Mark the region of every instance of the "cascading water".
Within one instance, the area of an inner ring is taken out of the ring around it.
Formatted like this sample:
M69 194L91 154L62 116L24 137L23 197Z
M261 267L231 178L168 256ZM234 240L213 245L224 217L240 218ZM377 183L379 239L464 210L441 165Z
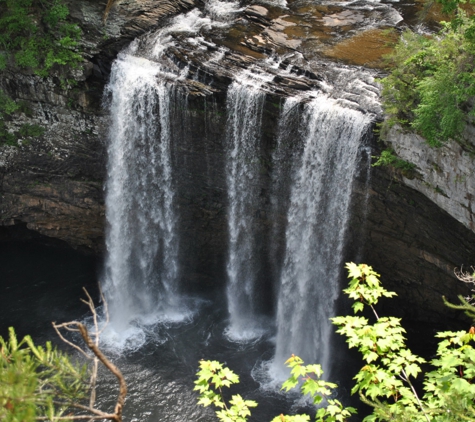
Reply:
M329 374L331 318L340 288L339 282L352 187L362 138L371 118L351 109L360 107L378 115L365 101L377 103L378 89L371 80L371 73L347 66L338 71L326 63L316 66L297 50L268 60L254 59L265 56L270 48L287 50L292 32L298 35L301 24L292 29L294 21L275 9L287 7L286 0L263 0L272 6L268 14L248 2L205 0L198 8L176 16L160 29L139 37L114 62L108 88L110 115L108 178L106 186L107 248L103 287L109 305L111 322L102 339L120 352L144 346L136 353L125 353L120 359L131 393L126 407L127 419L145 421L210 420L207 410L197 409L190 380L200 358L223 360L243 377L239 393L260 403L253 418L265 421L291 407L293 399L259 390L250 373L259 361L273 357L271 372L274 381L283 377L283 362L294 352L309 363L320 362ZM286 100L279 121L272 120L272 105L267 108L269 118L263 144L261 122L266 92L272 93L272 100L308 92ZM276 322L277 335L270 341L274 326L260 301L265 294L269 303L274 298L262 289L264 283L279 285ZM188 318L192 311L180 288L183 279L194 293L203 289L214 300L202 301L198 318ZM184 125L183 114L196 123L189 138L176 134L177 126ZM221 302L220 282L226 276L227 310ZM105 402L115 395L106 379L103 387ZM309 90L320 89L340 101L322 95L309 98ZM226 29L239 11L245 11L234 28ZM226 123L221 115L226 86L232 80L226 93ZM158 322L185 320L187 324L147 325ZM209 124L213 130L203 136L203 127ZM278 122L277 139L270 137ZM200 245L205 252L194 255ZM207 272L211 256L214 267ZM266 32L256 32L262 25Z
M338 283L342 265L342 253L349 212L353 178L355 174L360 143L370 121L368 117L359 112L339 107L336 102L322 95L305 104L300 127L303 144L303 152L293 178L287 217L286 246L280 279L280 289L278 301L276 350L272 370L274 377L280 379L286 376L283 370L283 362L292 354L296 354L309 363L321 363L325 371L329 369L331 326L329 318L334 315L334 307L340 288Z
M171 161L171 150L172 134L170 116L174 104L180 97L173 86L159 78L160 67L156 63L123 53L113 66L109 88L111 99L110 107L112 119L110 132L106 211L108 225L104 291L109 304L111 322L108 336L119 336L114 342L132 337L132 341L143 342L142 333L132 326L131 322L152 323L160 319L181 319L177 283L179 273L178 258L177 216L174 204L174 194Z
M228 115L226 141L227 145L227 153L228 219L229 245L227 264L227 274L228 278L227 293L230 322L227 332L228 337L235 341L246 341L262 335L256 301L256 278L258 271L258 264L256 256L256 218L259 189L259 158L262 112L265 96L261 88L266 79L271 80L272 76L259 73L254 73L252 69L238 76L228 89L227 100L227 111Z
M272 155L273 171L272 170L271 210L273 221L269 245L269 251L272 275L273 280L279 280L285 246L281 240L285 238L286 218L286 213L288 206L291 183L290 183L293 167L293 156L300 142L296 142L296 132L298 132L300 112L301 99L296 97L290 97L285 100L279 118L276 145Z

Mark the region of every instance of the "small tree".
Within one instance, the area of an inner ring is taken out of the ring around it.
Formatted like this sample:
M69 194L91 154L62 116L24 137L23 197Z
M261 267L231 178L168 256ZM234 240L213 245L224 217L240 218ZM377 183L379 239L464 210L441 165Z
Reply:
M127 390L124 378L118 368L109 361L99 349L99 337L102 332L99 328L97 314L92 300L86 290L87 298L85 302L93 313L94 328L91 334L85 325L76 321L60 324L52 324L62 340L76 349L92 363L91 367L73 361L70 356L56 349L48 341L44 347L35 345L30 336L25 337L19 342L12 327L9 328L9 337L7 341L0 336L0 420L7 422L31 422L37 420L59 421L78 420L109 420L122 422L122 410ZM116 405L113 413L103 411L95 408L97 372L99 361L118 378L119 392ZM88 349L82 348L66 339L61 333L60 328L80 333ZM107 315L107 304L104 299L105 313Z
M349 272L350 284L344 291L354 302L352 306L355 315L369 307L376 319L372 324L365 316L349 315L332 318L332 322L338 327L337 332L345 336L350 348L357 348L365 363L354 378L355 384L351 394L358 393L361 400L374 410L364 418L365 422L377 421L424 422L475 421L475 350L473 346L475 337L475 328L465 331L437 333L436 337L440 339L436 358L431 361L433 369L425 373L422 391L418 392L413 382L422 372L421 364L426 363L424 359L412 353L405 343L405 331L397 317L379 317L375 307L381 297L393 297L396 293L385 290L379 280L379 276L369 265L349 263L345 266ZM285 391L300 385L302 393L312 396L315 403L323 406L317 410L316 421L347 421L356 411L352 408L346 408L338 401L330 397L337 385L321 380L322 372L320 365L304 365L300 358L293 356L285 363L292 369L291 376L282 386ZM237 382L237 375L223 376L230 371L217 362L201 361L195 388L200 392L199 403L205 406L213 404L221 409L217 413L218 418L224 422L244 422L250 414L248 402L246 410L238 415L227 406L223 398L221 388ZM285 416L281 414L271 422L301 422L311 420L308 415ZM462 305L448 305L466 311L473 317L475 313L475 308L468 299L461 297ZM241 407L245 407L247 401L240 398ZM258 404L252 401L252 407Z

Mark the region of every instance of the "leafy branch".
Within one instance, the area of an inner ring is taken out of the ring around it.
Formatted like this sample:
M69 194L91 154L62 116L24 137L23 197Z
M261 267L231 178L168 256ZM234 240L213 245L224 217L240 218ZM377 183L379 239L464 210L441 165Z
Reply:
M198 378L195 382L195 390L200 393L198 403L205 407L212 405L220 409L216 411L217 418L224 422L245 422L251 413L249 408L258 406L256 402L251 400L245 400L239 395L233 395L229 402L229 406L223 398L223 386L228 388L233 384L239 383L239 377L234 372L217 361L210 361L200 360L200 369L197 373Z
M355 314L364 310L365 305L371 309L376 318L376 322L372 326L365 317L345 316L332 318L332 322L339 327L337 332L346 336L350 348L357 347L361 354L366 364L355 377L356 383L351 393L359 392L365 403L377 409L381 409L381 402L374 400L379 397L393 398L394 402L392 406L395 413L399 412L398 407L411 408L418 406L427 422L430 420L411 379L416 377L422 371L419 364L426 363L424 359L414 354L406 347L404 335L405 331L400 324L400 319L392 317L379 317L375 307L381 297L393 297L397 293L388 291L381 285L378 274L369 266L365 264L357 265L349 262L346 266L349 273L350 282L348 288L343 290L351 299L355 300L352 306Z
M291 369L291 375L282 385L283 390L288 391L296 387L300 384L300 388L302 395L310 395L313 399L314 404L320 405L325 398L326 406L319 408L316 414L316 421L321 422L343 422L357 411L352 407L344 407L339 400L330 398L338 385L321 379L323 372L321 365L317 364L303 365L303 360L297 356L293 355L284 363ZM272 422L302 422L311 420L308 415L285 416L281 414L280 416L274 418Z
M436 356L430 363L434 368L424 374L423 391L417 391L414 381L422 372L421 365L427 363L423 358L416 355L405 345L405 331L398 318L379 316L376 306L382 297L390 298L396 295L383 287L376 272L369 265L349 263L346 267L349 273L349 286L343 291L354 301L352 307L355 315L340 316L331 319L337 327L337 332L345 336L349 347L358 349L365 363L354 378L355 384L351 392L358 393L360 400L372 408L372 412L364 418L364 422L384 421L401 422L440 422L475 421L475 326L467 331L439 332L436 336L439 340ZM291 376L282 386L287 391L300 385L301 394L309 394L318 408L316 412L316 422L346 422L356 410L349 407L345 408L339 401L332 398L337 385L320 379L323 373L321 365L305 365L299 357L293 355L286 363L291 369ZM200 391L199 403L206 406L212 404L222 409L217 414L221 421L247 421L248 411L237 420L228 416L228 408L223 397L221 388L238 382L237 374L227 375L229 371L218 362L201 361L196 390ZM271 422L309 422L309 415L281 415L274 418ZM447 304L451 307L468 312L471 317L475 316L475 308L470 299L461 297L461 305ZM475 285L475 278L472 274L458 272L462 281ZM375 323L370 323L367 317L356 315L366 309L374 315Z

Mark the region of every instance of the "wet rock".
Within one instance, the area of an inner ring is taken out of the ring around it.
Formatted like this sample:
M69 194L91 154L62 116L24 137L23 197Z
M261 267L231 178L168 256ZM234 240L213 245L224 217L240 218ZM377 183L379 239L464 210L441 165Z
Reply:
M368 200L362 185L355 198L355 203L362 201L367 203L366 214L357 218L356 213L350 228L354 248L360 247L359 261L370 263L379 274L386 288L397 292L397 298L381 303L381 311L386 315L393 315L414 321L432 324L441 323L455 327L463 316L459 312L450 310L443 304L443 294L454 303L458 303L457 295L469 295L469 287L457 280L453 269L472 265L475 245L475 234L469 230L420 192L410 187L391 169L374 168L372 172Z
M295 49L301 45L301 40L296 40L288 39L287 34L271 29L266 29L263 33L269 41L272 44L290 49Z
M247 8L246 7L245 14L251 19L255 19L259 22L266 24L269 22L269 21L267 17L269 13L268 9L262 6L256 5L254 5Z
M364 15L360 13L356 12L352 10L344 10L342 12L330 15L325 16L322 18L324 25L329 26L345 26L363 22L364 20Z

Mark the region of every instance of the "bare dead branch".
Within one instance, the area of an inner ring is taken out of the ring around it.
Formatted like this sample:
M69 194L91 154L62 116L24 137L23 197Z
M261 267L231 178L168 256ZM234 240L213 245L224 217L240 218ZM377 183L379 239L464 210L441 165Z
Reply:
M115 421L120 421L117 418L115 414L103 414L105 415L97 416L86 415L66 416L62 416L50 418L48 417L36 417L36 420L45 420L50 421L63 420L61 421L68 420L98 420L105 419Z
M91 378L90 380L91 390L89 406L93 408L95 403L96 397L96 389L98 368L99 361L96 355L93 362L93 368L91 372ZM94 334L95 338L94 337L94 342L97 348L99 347L99 333L97 313L95 308L94 303L90 295L87 290L83 286L83 290L88 298L87 302L83 300L89 307L93 315L94 326L95 330Z
M79 332L79 329L75 329L70 327L71 323L73 323L76 321L73 321L69 322L60 324L56 324L58 328L63 328L69 331L74 332Z
M99 289L101 300L103 304L103 312L105 316L105 320L102 328L99 332L98 335L102 334L102 333L107 325L108 325L110 319L109 316L108 307L108 303L103 293L101 286L99 284Z
M121 372L113 363L109 361L101 351L95 344L89 336L87 329L82 323L77 323L78 327L85 342L88 347L106 367L111 372L117 377L119 384L119 393L116 404L115 409L115 413L117 416L117 421L120 422L122 421L122 411L126 396L127 392L127 388L125 380Z
M475 293L475 268L471 267L472 272L463 271L463 267L459 269L455 268L454 271L455 276L461 281L467 284L467 285L471 285L470 288L472 293ZM465 299L470 303L474 302L474 297L472 296L468 296Z
M463 268L459 269L454 269L454 273L457 278L465 283L470 284L474 284L475 286L475 276L474 278L475 268L471 267L472 273L463 271Z
M87 411L98 416L100 416L104 417L104 415L109 415L109 413L104 412L100 410L74 402L64 402L56 400L53 400L53 403L61 406L78 408L82 410Z
M127 388L125 380L120 370L111 362L106 357L99 348L99 339L101 334L109 320L107 303L101 289L100 291L101 297L104 304L106 323L99 331L99 325L97 312L93 300L85 288L84 290L88 300L81 299L89 308L93 316L94 330L90 335L86 326L78 321L74 321L61 324L53 323L53 327L61 339L67 344L71 346L80 352L89 359L93 359L93 367L91 371L90 385L91 391L89 402L89 406L85 406L78 403L67 403L66 405L86 411L90 415L63 416L53 420L76 420L87 419L91 420L104 419L112 420L118 422L122 422L122 411L127 392ZM99 361L111 372L117 377L119 384L119 393L113 414L103 412L93 407L96 399L96 390L98 367ZM65 338L59 330L60 328L75 332L80 332L81 335L88 348L92 352L93 357L80 347ZM47 420L48 418L42 418L38 420Z
M65 324L59 324L59 325L54 322L52 322L53 327L60 338L65 343L79 351L82 354L88 359L92 359L92 357L88 355L85 351L75 344L71 342L64 337L59 330L59 328L63 328L68 329L67 325ZM76 324L76 322L72 322L70 323L66 323L69 324ZM78 331L80 330L76 330L74 331Z

